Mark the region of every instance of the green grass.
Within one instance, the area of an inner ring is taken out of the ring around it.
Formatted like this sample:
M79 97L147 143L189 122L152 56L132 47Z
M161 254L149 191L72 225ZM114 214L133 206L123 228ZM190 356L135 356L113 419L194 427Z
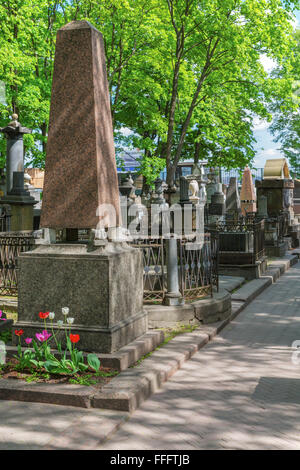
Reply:
M187 333L192 332L200 326L198 325L179 325L178 327L174 328L168 327L170 328L158 328L158 330L162 330L165 334L165 338L164 340L157 348L141 357L136 363L129 367L133 368L140 364L147 358L151 356L154 352L158 350L165 345L174 338L179 335Z
M86 374L88 375L82 376L77 375L69 379L69 383L71 384L75 384L88 386L93 385L97 383L97 381L93 380L91 374Z

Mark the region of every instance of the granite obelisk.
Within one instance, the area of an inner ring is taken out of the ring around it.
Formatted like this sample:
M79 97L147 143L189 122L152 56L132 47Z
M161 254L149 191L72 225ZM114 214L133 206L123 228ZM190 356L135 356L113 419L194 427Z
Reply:
M235 220L239 218L241 211L241 206L240 197L238 189L238 182L236 177L231 177L230 179L226 197L226 217L235 219Z
M256 212L256 196L254 187L250 168L247 165L244 170L242 182L241 193L240 192L241 207L242 215L245 216L249 213Z
M109 93L103 39L102 34L87 21L72 21L58 31L57 36L50 113L49 128L41 220L41 227L57 229L64 228L96 228L97 224L103 220L101 215L96 215L99 205L110 204L115 208L116 220L113 220L109 214L104 222L107 227L120 226L120 206ZM71 183L73 191L65 191Z
M86 21L74 21L59 30L57 37L50 116L49 140L47 149L42 211L42 226L51 229L66 229L72 232L80 228L96 229L95 239L83 244L66 237L69 243L42 243L32 251L20 254L18 259L19 271L18 298L18 328L24 329L26 335L31 337L42 328L37 313L41 311L55 312L55 322L61 318L61 307L68 307L74 320L70 327L71 331L81 336L78 347L86 351L112 353L147 331L147 313L143 309L143 272L142 251L129 246L123 239L111 235L121 226L119 192L114 150L113 133L102 34ZM60 339L66 341L58 322L52 326Z

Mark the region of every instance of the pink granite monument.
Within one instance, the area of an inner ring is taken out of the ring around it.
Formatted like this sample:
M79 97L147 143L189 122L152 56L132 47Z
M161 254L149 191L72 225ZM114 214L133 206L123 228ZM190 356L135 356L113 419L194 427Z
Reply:
M51 229L64 229L72 233L81 228L88 228L117 233L120 222L119 192L115 159L109 96L102 35L86 21L74 21L60 29L57 36L48 146L47 150L42 213L42 226ZM18 258L19 275L18 292L18 327L22 328L28 336L33 336L42 328L37 312L42 311L56 312L55 321L61 319L61 308L67 306L75 319L69 330L80 335L79 349L111 354L147 332L148 313L143 309L143 266L142 251L126 244L126 240L108 235L106 240L103 232L101 240L92 238L86 243L79 243L77 238L66 237L66 241L59 243L44 238L33 251L21 253ZM61 340L65 340L60 324L55 322L44 327L53 329ZM115 215L109 211L101 218L101 206L110 205Z
M73 21L60 29L57 34L50 114L49 131L46 157L45 178L41 219L41 227L57 229L68 228L95 228L99 222L106 227L115 227L120 225L120 206L109 93L103 39L102 34L87 21ZM114 207L116 215L107 214L104 221L97 209L102 204L109 204Z
M256 212L256 195L251 172L250 168L246 165L243 175L241 191L240 195L241 203L241 210L243 215L245 216L249 213Z

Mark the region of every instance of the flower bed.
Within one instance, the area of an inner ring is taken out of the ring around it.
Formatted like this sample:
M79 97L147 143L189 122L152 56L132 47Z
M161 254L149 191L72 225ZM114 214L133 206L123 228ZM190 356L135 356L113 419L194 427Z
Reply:
M55 312L40 312L39 317L44 323L44 329L40 332L35 334L35 338L26 337L23 329L15 330L14 333L18 338L18 343L17 354L7 358L9 360L0 366L0 377L5 378L22 379L28 382L61 383L67 383L85 385L93 385L99 388L109 382L119 372L112 369L101 367L100 361L96 354L88 354L85 358L83 352L76 349L76 345L80 340L80 334L71 334L70 327L74 322L74 318L69 317L69 309L66 307L62 309L64 320L58 320L59 329L64 330L66 341L66 347L64 350L61 343L58 339L53 327L53 321L55 317ZM48 331L46 322L47 318L51 323L51 333ZM21 344L22 338L28 348L23 350ZM54 354L53 349L54 347L56 351Z

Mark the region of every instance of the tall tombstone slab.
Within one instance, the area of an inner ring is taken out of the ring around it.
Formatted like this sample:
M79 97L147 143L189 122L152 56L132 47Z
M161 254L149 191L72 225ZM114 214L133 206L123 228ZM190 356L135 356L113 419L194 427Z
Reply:
M84 228L110 228L113 233L121 225L118 182L114 152L113 135L102 34L86 21L75 21L58 30L56 48L50 118L49 139L47 149L42 212L42 226L51 229L73 229ZM82 243L49 243L45 241L32 251L20 254L18 258L19 275L18 292L18 322L16 327L23 329L27 338L44 328L38 317L38 311L55 311L54 331L64 341L64 334L56 320L62 320L61 307L69 307L74 322L69 329L80 336L78 347L84 350L111 354L147 331L147 313L143 309L143 271L142 252L123 242L111 241L112 237L105 238L104 230L99 230L103 239ZM108 210L102 226L97 223L102 222L103 206L108 204L113 206L116 218ZM50 330L52 325L47 324L46 328ZM101 212L97 216L98 206Z
M241 206L240 197L238 189L238 185L237 178L235 177L231 177L230 179L226 197L226 214L233 217L239 217L239 216L241 212Z
M72 21L58 31L57 35L52 92L43 196L43 205L41 217L41 226L47 228L96 228L98 222L103 220L101 214L97 215L98 205L110 204L115 208L116 220L108 214L105 221L106 227L115 227L120 225L120 206L111 114L103 38L101 33L87 21ZM71 185L72 191L66 191Z

